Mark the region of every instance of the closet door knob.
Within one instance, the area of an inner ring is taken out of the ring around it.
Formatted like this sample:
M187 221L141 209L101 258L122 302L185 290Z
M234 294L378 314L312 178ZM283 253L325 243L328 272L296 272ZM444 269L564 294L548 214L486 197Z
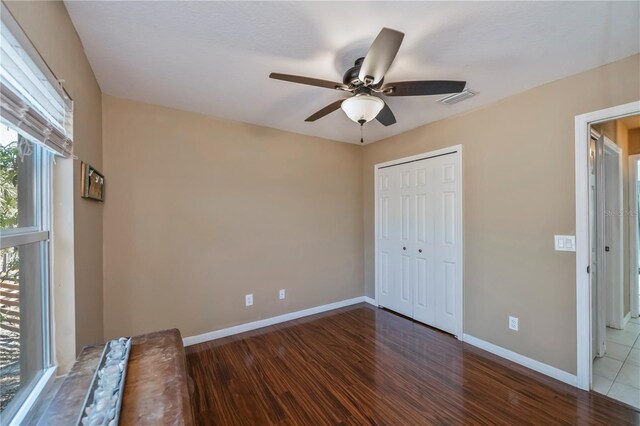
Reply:
M401 248L404 250L406 250L406 247Z
M418 253L422 253L422 249L417 250L420 252Z

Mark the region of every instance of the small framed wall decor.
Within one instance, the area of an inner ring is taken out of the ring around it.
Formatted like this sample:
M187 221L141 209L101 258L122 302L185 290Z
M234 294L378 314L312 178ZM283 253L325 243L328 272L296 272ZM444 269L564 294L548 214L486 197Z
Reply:
M82 178L81 189L81 197L103 202L104 200L104 176L89 164L81 161L81 174Z

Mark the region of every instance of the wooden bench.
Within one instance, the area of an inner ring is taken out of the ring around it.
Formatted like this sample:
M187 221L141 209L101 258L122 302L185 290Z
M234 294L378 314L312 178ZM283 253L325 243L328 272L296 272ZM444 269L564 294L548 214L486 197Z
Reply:
M193 420L189 392L189 379L186 368L185 352L180 333L176 328L133 337L126 379L119 425L193 425ZM102 344L84 347L51 403L40 419L38 425L74 425L77 420L104 346Z

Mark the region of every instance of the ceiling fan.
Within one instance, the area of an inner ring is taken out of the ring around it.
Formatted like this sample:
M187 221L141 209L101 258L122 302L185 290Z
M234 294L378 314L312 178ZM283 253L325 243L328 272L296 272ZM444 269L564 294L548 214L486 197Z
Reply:
M308 117L305 121L313 122L341 108L351 120L362 125L374 119L386 126L396 123L395 116L387 104L379 96L416 96L445 94L462 92L467 82L463 81L431 80L384 83L384 77L395 58L404 37L404 33L384 27L373 42L364 58L358 58L353 67L347 70L343 77L342 83L294 75L275 73L271 73L269 77L274 79L349 92L351 96L337 100Z

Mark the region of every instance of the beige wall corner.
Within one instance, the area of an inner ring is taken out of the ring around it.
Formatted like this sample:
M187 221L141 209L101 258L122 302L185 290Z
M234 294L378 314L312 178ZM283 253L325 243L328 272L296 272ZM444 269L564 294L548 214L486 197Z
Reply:
M633 155L640 154L640 128L639 128L629 130L628 136L629 150L629 155Z
M59 1L40 2L22 1L6 1L6 5L57 78L65 81L64 86L74 101L74 153L82 160L89 162L98 169L102 167L101 92L84 52L82 45L63 3ZM62 325L63 318L56 318L57 330L62 329L69 333L75 328L75 350L103 339L102 304L102 204L80 199L80 162L73 162L68 170L56 172L54 177L64 176L65 184L74 186L64 189L72 196L63 200L67 204L56 207L56 227L64 220L61 216L67 214L73 218L73 250L75 257L73 264L73 295L69 289L70 282L54 283L54 286L63 286L66 290L60 295L54 293L59 308L75 311L74 319L75 323ZM65 280L72 280L67 269ZM66 334L65 345L70 334ZM63 277L54 275L58 280ZM67 226L65 232L72 228ZM65 317L70 321L68 313Z
M247 124L216 119L192 113L105 96L103 102L104 170L108 184L104 215L105 337L129 335L177 326L185 337L363 295L363 251L361 147ZM244 295L254 294L254 306L245 308ZM278 291L286 288L286 300L278 300Z
M640 56L636 55L595 69L541 86L474 111L424 126L391 138L364 146L363 164L365 247L365 287L367 296L374 297L374 164L458 144L463 144L465 265L464 276L464 332L471 335L571 373L576 374L576 307L575 254L554 252L553 234L575 234L574 119L576 115L638 100L640 96ZM508 329L508 315L520 317L520 331L516 333Z

